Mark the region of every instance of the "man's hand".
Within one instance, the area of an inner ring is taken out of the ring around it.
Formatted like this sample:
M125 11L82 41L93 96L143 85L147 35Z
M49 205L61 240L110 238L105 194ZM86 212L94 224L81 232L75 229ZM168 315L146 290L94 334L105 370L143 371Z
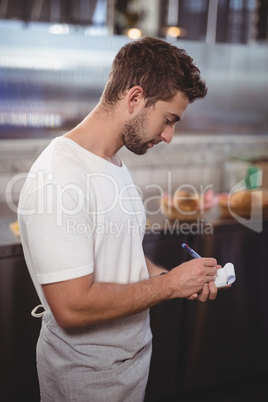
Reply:
M198 300L202 302L204 302L208 300L208 299L212 300L216 299L218 291L218 289L214 282L215 276L212 282L205 282L202 289L197 294L196 292L187 297L188 300ZM170 272L165 269L165 268L158 266L153 263L147 258L146 257L147 269L148 267L149 276L152 277L159 275L164 272ZM182 264L177 267L185 269L184 268L184 264ZM218 269L222 267L219 265L216 265L217 270ZM217 261L213 259L213 261L215 261L216 262Z
M205 283L203 288L201 292L198 294L194 294L187 298L190 300L198 300L202 302L204 302L208 300L215 300L217 296L218 292L218 289L214 281L206 283ZM217 265L216 268L219 269L223 267L221 265Z
M216 298L218 289L214 282L218 267L220 267L214 258L199 258L197 259L191 260L180 265L171 270L167 276L172 277L172 285L176 287L174 290L176 297L184 297L193 300L205 301L208 299L212 300Z

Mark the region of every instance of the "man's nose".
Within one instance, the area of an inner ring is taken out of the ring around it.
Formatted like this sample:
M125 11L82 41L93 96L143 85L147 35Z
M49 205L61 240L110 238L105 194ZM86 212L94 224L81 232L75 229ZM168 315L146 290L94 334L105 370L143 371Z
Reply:
M161 134L161 137L162 141L167 142L165 143L170 143L172 140L174 134L175 124L174 125L165 127L165 128Z

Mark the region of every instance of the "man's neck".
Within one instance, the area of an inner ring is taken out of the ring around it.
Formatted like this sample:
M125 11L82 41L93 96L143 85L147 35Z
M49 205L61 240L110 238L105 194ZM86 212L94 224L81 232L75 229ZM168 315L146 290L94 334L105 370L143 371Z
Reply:
M87 150L117 165L121 164L120 158L116 155L118 151L123 145L122 138L121 140L122 122L117 117L116 111L108 111L99 104L98 104L95 109L91 111L89 115L87 115L85 119L73 129L65 134L64 136L71 139L78 144Z

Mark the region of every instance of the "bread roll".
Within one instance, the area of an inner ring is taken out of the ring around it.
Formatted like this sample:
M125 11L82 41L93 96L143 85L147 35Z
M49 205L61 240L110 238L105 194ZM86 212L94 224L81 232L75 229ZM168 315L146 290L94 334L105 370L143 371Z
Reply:
M199 211L200 209L200 195L196 193L189 191L181 190L177 190L174 194L173 201L175 208L180 211L186 212Z
M231 195L229 199L229 205L234 208L249 208L251 207L252 199L252 195L250 190L241 190Z

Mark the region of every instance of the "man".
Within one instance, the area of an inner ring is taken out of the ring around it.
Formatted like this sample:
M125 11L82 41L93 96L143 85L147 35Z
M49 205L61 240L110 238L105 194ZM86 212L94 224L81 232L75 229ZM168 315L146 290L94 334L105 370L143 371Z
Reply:
M145 216L143 206L126 167L117 154L118 150L124 145L133 153L142 154L162 141L169 143L172 139L175 123L180 120L189 103L206 95L206 87L200 76L199 70L184 51L163 41L148 37L125 45L115 57L106 87L97 106L79 125L63 136L53 140L33 165L21 194L19 206L19 225L25 257L31 276L45 311L37 347L37 362L42 402L91 401L138 402L143 400L148 376L151 352L151 333L149 323L149 307L168 299L179 298L197 299L203 301L216 298L217 290L214 282L217 269L217 261L212 258L199 258L180 265L168 272L163 268L156 266L144 257L142 246L145 223Z

